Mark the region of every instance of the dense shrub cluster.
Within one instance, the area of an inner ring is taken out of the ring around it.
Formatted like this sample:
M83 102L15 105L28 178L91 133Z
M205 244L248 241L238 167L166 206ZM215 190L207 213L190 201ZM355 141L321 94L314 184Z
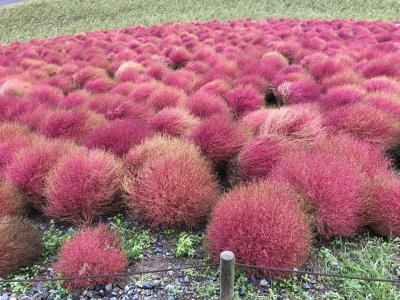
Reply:
M127 260L126 255L121 249L120 243L116 234L108 229L103 225L99 225L94 228L88 228L77 233L75 237L66 240L59 251L59 259L55 266L55 270L59 272L66 277L73 277L110 274L115 274L123 272L127 266ZM76 280L68 281L66 284L69 289L73 289L90 286L94 284L105 283L113 280L113 278L100 278L102 277L83 280Z
M3 276L17 272L21 268L30 266L40 257L42 248L41 245L41 235L32 222L25 218L14 216L0 216L0 241L1 245L0 250L0 276Z
M239 186L223 196L213 213L212 219L208 225L207 242L209 250L217 260L221 251L229 250L234 252L239 263L289 268L299 267L307 259L312 241L311 230L306 216L300 207L300 195L291 189L283 182L274 182L260 181L244 186ZM278 274L269 274L265 271L265 274L275 276Z
M154 227L198 227L212 216L209 227L209 249L214 254L227 247L237 251L240 261L267 264L274 262L277 267L297 267L306 259L311 240L310 226L319 237L353 236L367 225L381 235L399 235L399 179L394 168L400 168L400 28L397 23L386 22L271 19L267 21L244 19L224 23L216 21L131 27L117 30L92 32L0 46L0 216L27 214L30 208L49 217L79 225L91 223L113 212L123 212ZM67 273L68 262L84 244L84 237L61 252L66 261L60 264L60 271ZM96 249L104 250L99 244L101 228L87 233ZM87 272L103 271L109 266L99 263L106 255L93 261L93 268ZM271 256L260 254L260 261L250 261L250 254L267 251ZM75 264L72 274L85 264L84 257ZM9 218L7 222L18 228L21 219ZM223 195L219 205L218 198L229 187L234 191ZM125 264L120 260L114 268L120 270ZM229 218L220 211L224 208L229 210ZM26 238L21 232L15 239ZM227 231L226 237L216 230ZM275 201L274 192L281 201Z

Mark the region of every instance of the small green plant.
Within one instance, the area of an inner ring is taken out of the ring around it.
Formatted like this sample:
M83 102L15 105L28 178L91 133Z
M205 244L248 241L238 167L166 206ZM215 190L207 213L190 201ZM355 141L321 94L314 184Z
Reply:
M54 255L66 239L71 237L75 234L75 230L71 230L66 233L60 230L55 224L53 220L51 220L48 229L44 232L43 237L43 249L44 247L43 255L46 259L49 255Z
M21 269L19 273L7 276L6 279L11 280L30 280L37 276L40 270L40 268L38 265L34 265L31 267ZM0 290L9 290L13 293L19 294L23 294L27 292L31 285L30 283L20 282L11 282L9 283L0 283Z
M137 230L136 228L128 226L130 224L123 220L122 216L120 214L112 218L111 223L111 227L116 230L120 237L122 242L122 246L124 250L127 254L129 259L135 260L139 259L143 257L143 251L150 247L152 239L149 230Z
M51 300L59 300L68 298L70 295L69 291L63 287L61 282L49 282L45 284L46 288L56 291L54 294L49 295L48 299Z
M192 258L194 257L196 253L195 246L201 242L202 238L201 236L195 234L187 233L184 232L179 235L176 251L175 253L176 257L187 257Z

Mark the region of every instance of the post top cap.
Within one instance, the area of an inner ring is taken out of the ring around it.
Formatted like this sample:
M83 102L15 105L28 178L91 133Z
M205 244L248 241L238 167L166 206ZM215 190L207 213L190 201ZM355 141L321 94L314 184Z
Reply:
M220 257L221 259L226 260L233 260L234 258L235 257L233 252L229 251L223 251L222 253L221 251Z

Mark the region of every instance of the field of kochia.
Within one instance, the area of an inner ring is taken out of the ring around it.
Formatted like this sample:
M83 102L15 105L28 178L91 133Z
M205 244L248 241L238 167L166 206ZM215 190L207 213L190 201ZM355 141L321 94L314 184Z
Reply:
M205 246L211 257L218 260L221 250L232 250L238 263L300 269L308 259L314 240L330 240L337 237L354 238L364 229L389 239L400 235L400 23L344 20L311 20L271 19L266 21L243 19L226 22L214 21L140 26L108 31L103 30L41 40L34 39L0 46L0 277L12 274L33 264L42 254L42 236L34 222L52 220L78 228L78 234L62 243L54 269L63 276L81 276L124 272L130 264L117 233L103 222L108 217L121 214L153 230L205 229ZM65 287L72 290L108 282L104 277L66 282ZM255 275L280 277L288 274L260 272Z

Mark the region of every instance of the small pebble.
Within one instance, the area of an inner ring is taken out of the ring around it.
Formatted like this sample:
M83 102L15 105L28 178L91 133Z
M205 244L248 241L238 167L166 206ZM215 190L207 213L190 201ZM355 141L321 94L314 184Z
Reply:
M113 287L112 283L110 283L105 286L105 290L107 293L111 293L113 289Z
M264 279L262 279L259 284L260 287L263 288L267 288L269 285L268 281Z

